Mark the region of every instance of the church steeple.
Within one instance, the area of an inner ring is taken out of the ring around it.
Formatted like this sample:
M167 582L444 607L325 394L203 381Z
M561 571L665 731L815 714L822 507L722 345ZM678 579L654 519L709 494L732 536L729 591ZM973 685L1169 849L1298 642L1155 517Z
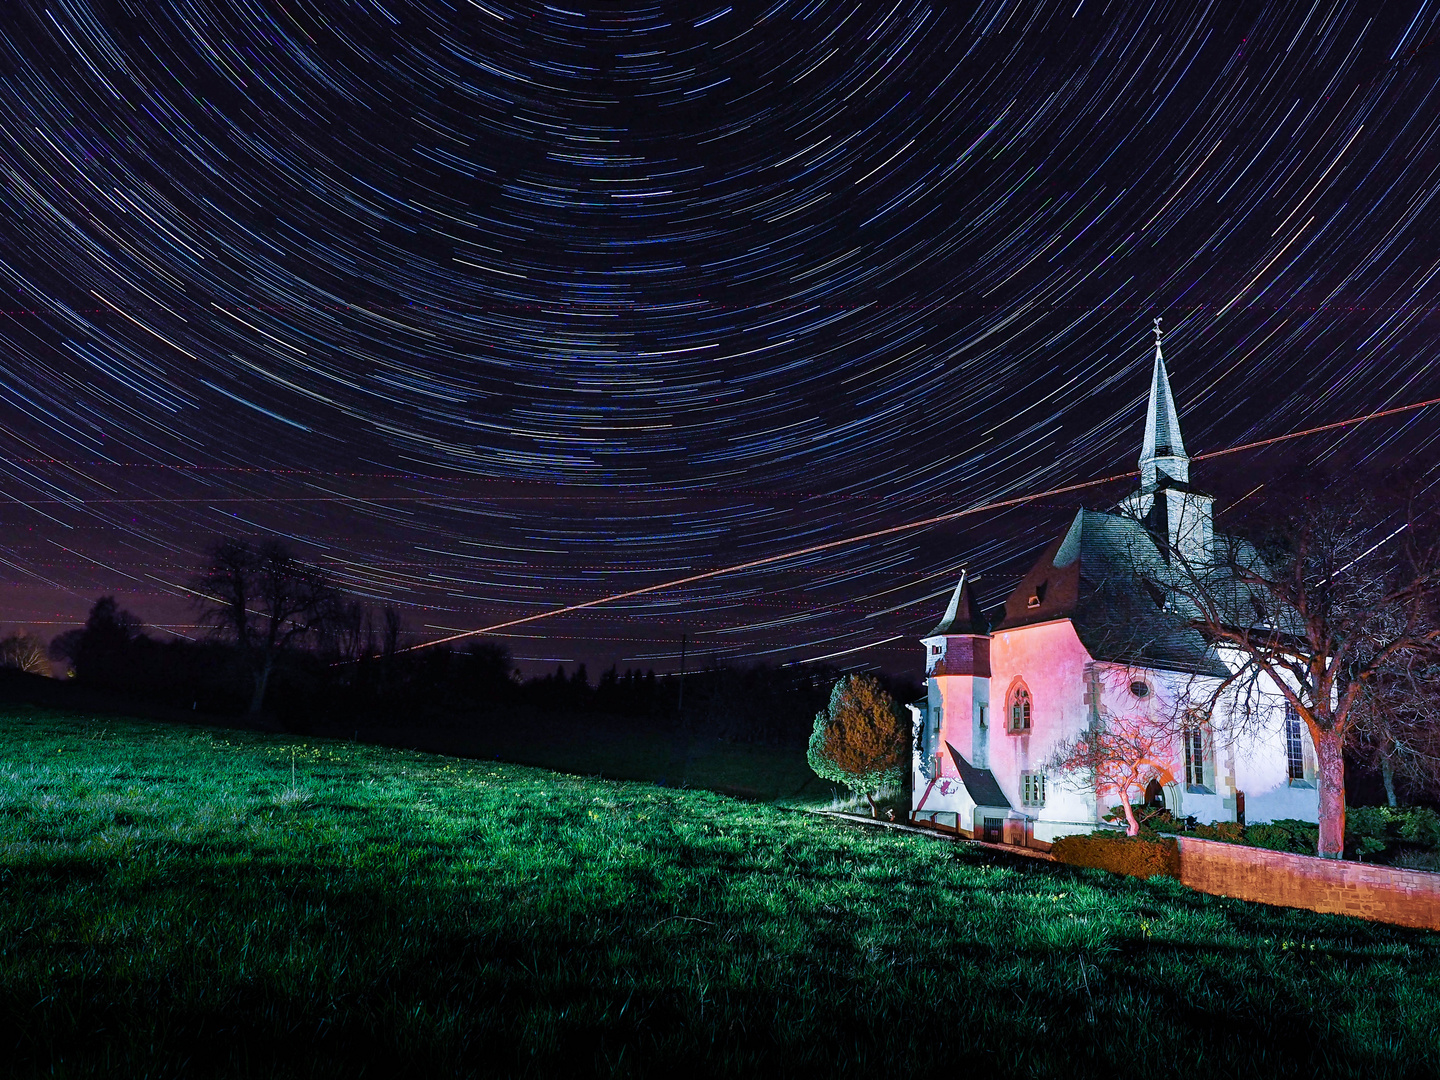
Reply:
M1189 458L1185 450L1162 351L1161 319L1154 318L1155 352L1144 439L1139 463L1142 492L1155 491L1162 475L1183 483L1189 483Z
M1169 540L1161 554L1195 560L1207 559L1213 543L1212 497L1190 487L1189 468L1190 459L1185 450L1162 352L1160 318L1154 320L1155 352L1144 439L1139 465L1141 477L1140 488L1120 502L1121 512L1140 520L1156 537Z

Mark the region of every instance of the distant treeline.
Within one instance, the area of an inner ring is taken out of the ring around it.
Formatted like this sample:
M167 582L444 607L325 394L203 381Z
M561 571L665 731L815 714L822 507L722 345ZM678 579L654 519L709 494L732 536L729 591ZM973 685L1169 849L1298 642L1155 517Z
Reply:
M712 662L683 676L612 667L592 680L584 664L527 680L520 677L504 645L478 641L457 649L444 646L407 651L397 646L398 615L387 611L386 634L320 634L310 646L288 649L277 661L265 699L265 710L294 731L346 725L427 726L455 723L505 723L507 716L540 712L592 714L669 728L682 725L696 737L776 745L804 746L816 712L825 707L840 670L826 665L740 666ZM253 699L252 663L233 642L222 639L159 641L140 631L141 622L106 596L95 604L85 626L58 636L50 645L50 657L67 665L74 679L86 686L160 704L216 715L244 714ZM922 692L917 681L889 680L887 686L899 701L914 700Z

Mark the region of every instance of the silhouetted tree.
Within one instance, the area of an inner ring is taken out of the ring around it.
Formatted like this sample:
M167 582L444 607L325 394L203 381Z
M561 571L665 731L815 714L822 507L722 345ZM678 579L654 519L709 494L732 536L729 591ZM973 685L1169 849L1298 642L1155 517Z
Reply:
M1355 703L1359 738L1350 747L1352 753L1380 773L1389 806L1398 807L1397 780L1433 795L1440 792L1440 648L1413 654L1362 689Z
M251 672L254 687L249 709L252 714L261 710L268 685L279 659L289 650L320 632L340 608L340 595L318 567L298 561L282 543L271 540L254 547L244 541L229 539L218 542L209 552L209 565L195 580L192 587L202 619L213 626L217 634L233 640Z
M508 648L496 642L470 643L463 657L458 678L458 689L469 706L504 703L510 699L515 688L511 658Z
M126 610L119 608L114 596L105 596L96 601L89 613L84 627L58 635L51 643L50 654L54 659L67 661L73 669L78 680L98 685L115 686L125 683L129 674L128 654L130 645L139 636L140 620Z

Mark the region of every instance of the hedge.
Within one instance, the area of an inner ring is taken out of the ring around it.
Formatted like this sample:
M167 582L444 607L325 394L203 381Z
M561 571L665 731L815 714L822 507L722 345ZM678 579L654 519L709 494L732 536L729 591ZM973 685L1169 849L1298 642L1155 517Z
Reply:
M1143 840L1103 833L1062 836L1054 844L1050 853L1058 861L1077 866L1103 869L1112 872L1145 878L1163 875L1179 878L1179 846L1173 839Z

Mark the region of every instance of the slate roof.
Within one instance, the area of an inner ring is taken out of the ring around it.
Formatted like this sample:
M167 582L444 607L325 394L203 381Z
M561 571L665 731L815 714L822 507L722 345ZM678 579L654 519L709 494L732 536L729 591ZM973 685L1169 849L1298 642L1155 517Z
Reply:
M946 747L955 763L960 778L971 798L977 806L993 807L1011 809L1011 805L1001 789L992 772L987 769L980 769L971 764L947 742Z
M1159 341L1157 340L1147 412L1146 427L1142 447L1141 461L1163 457L1187 458L1175 405Z
M1096 660L1219 677L1228 673L1198 632L1182 624L1162 608L1163 596L1153 596L1136 573L1163 578L1167 569L1158 546L1142 523L1129 516L1082 510L1077 513L1065 535L1049 545L1000 610L992 615L993 633L1068 617L1087 651Z

